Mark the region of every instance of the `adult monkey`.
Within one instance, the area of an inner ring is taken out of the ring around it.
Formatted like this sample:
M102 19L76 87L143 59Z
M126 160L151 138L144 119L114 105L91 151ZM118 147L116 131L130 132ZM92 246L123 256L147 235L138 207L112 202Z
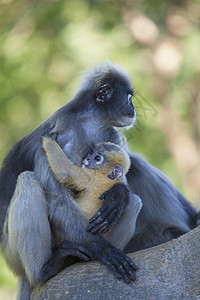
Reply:
M47 279L62 267L69 263L68 257L74 256L84 260L97 259L104 263L119 277L128 282L135 279L135 266L132 262L121 250L117 249L102 235L98 233L94 235L86 231L88 220L74 200L74 196L72 192L57 182L52 174L45 155L40 138L45 135L53 136L69 158L75 163L80 165L94 144L101 142L111 142L120 144L121 140L117 130L112 126L127 126L133 124L135 116L134 107L131 100L132 94L131 84L126 74L113 66L100 66L89 74L86 81L73 100L53 114L50 118L40 125L37 129L17 143L12 149L4 161L0 176L1 197L0 224L2 236L2 248L9 266L21 279L19 294L20 299L30 298L31 288L39 282ZM109 192L104 193L104 207L108 208L108 214L101 219L103 223L107 222L107 227L119 220L129 203L129 191L125 184L119 183L114 185ZM57 263L52 265L52 256ZM99 228L99 224L93 228ZM115 215L112 214L114 207ZM114 197L113 201L109 198Z
M96 257L107 264L121 276L126 276L131 268L129 261L126 275L119 274L118 264L125 265L126 261L121 253L117 253L117 261L113 263L112 247L99 235L92 235L86 232L87 219L82 216L80 210L74 204L73 195L57 183L50 172L45 155L41 146L40 136L52 134L68 157L75 163L80 165L89 148L100 142L110 142L121 144L121 138L115 127L123 127L133 125L135 114L131 99L132 93L130 81L125 72L109 64L98 67L88 75L80 90L68 104L57 111L34 131L16 144L12 149L4 161L0 176L1 198L0 222L1 234L4 226L4 231L2 241L3 249L8 261L14 270L24 279L21 283L21 289L30 293L30 285L33 286L40 278L41 265L51 257L51 234L47 214L46 202L51 197L52 203L49 207L50 220L54 225L54 234L60 234L54 247L59 247L61 241L66 240L85 246L81 248L67 243L61 245L61 249L58 248L58 257L62 257L63 250L69 251L72 247L72 255L76 254L83 259L95 253ZM197 213L186 199L174 187L163 174L134 154L130 154L132 164L127 177L130 189L142 199L143 207L138 219L135 235L126 248L127 251L133 251L165 242L186 232L196 225ZM105 220L110 224L118 220L128 204L128 191L126 186L116 184L110 191L104 193L104 202L101 209L91 221L91 227L99 229ZM116 215L110 221L108 213L113 211L113 206L116 210ZM28 170L33 171L38 177L29 172L21 173ZM60 221L66 220L65 225ZM6 219L7 208L9 208ZM25 232L23 226L27 227ZM109 251L102 251L104 248ZM39 257L34 257L38 253ZM27 201L30 197L31 201Z

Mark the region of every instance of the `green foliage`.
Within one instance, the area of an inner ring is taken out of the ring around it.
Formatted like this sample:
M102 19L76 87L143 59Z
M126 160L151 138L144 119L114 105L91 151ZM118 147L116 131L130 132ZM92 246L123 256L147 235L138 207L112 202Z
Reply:
M0 276L0 286L10 287L10 288L14 289L16 285L17 279L11 272L8 268L3 257L0 256L0 263L1 267Z

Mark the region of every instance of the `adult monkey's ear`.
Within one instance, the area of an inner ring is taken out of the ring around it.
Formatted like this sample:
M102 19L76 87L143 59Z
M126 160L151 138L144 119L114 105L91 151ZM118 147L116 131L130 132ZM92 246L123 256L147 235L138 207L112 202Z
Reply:
M102 103L106 102L111 98L113 90L112 89L109 84L103 84L105 85L101 85L97 93L96 94L96 99L98 102L102 102Z

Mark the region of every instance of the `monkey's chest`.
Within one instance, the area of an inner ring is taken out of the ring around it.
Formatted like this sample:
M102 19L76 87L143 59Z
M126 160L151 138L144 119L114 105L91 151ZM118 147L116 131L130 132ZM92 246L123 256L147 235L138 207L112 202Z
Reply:
M114 183L122 181L119 179L113 183L114 182L110 180L108 181L98 181L96 182L91 180L89 184L87 185L87 189L85 189L77 194L76 199L76 201L86 215L88 219L95 215L98 210L102 207L103 202L104 201L99 199L99 196L103 193L108 190L112 187ZM107 235L107 238L112 230L111 228L105 235L106 237Z
M90 218L101 208L103 201L99 199L99 196L104 192L107 190L108 190L113 186L113 182L111 181L110 180L109 184L103 184L92 182L92 183L88 185L87 189L84 190L78 193L76 199L77 202L81 208L85 213L87 215L88 219Z
M103 201L99 199L99 197L101 194L101 192L97 193L99 192L87 193L89 192L84 190L78 194L78 196L76 199L77 202L88 218L89 219L99 210L102 205ZM103 194L103 191L102 192Z

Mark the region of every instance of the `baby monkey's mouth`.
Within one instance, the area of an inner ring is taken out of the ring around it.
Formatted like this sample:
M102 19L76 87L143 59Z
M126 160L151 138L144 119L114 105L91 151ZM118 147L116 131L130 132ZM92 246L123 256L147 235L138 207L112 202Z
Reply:
M122 175L123 177L123 169L122 165L118 164L112 169L112 170L110 174L106 174L106 176L110 179L115 181L121 177Z

